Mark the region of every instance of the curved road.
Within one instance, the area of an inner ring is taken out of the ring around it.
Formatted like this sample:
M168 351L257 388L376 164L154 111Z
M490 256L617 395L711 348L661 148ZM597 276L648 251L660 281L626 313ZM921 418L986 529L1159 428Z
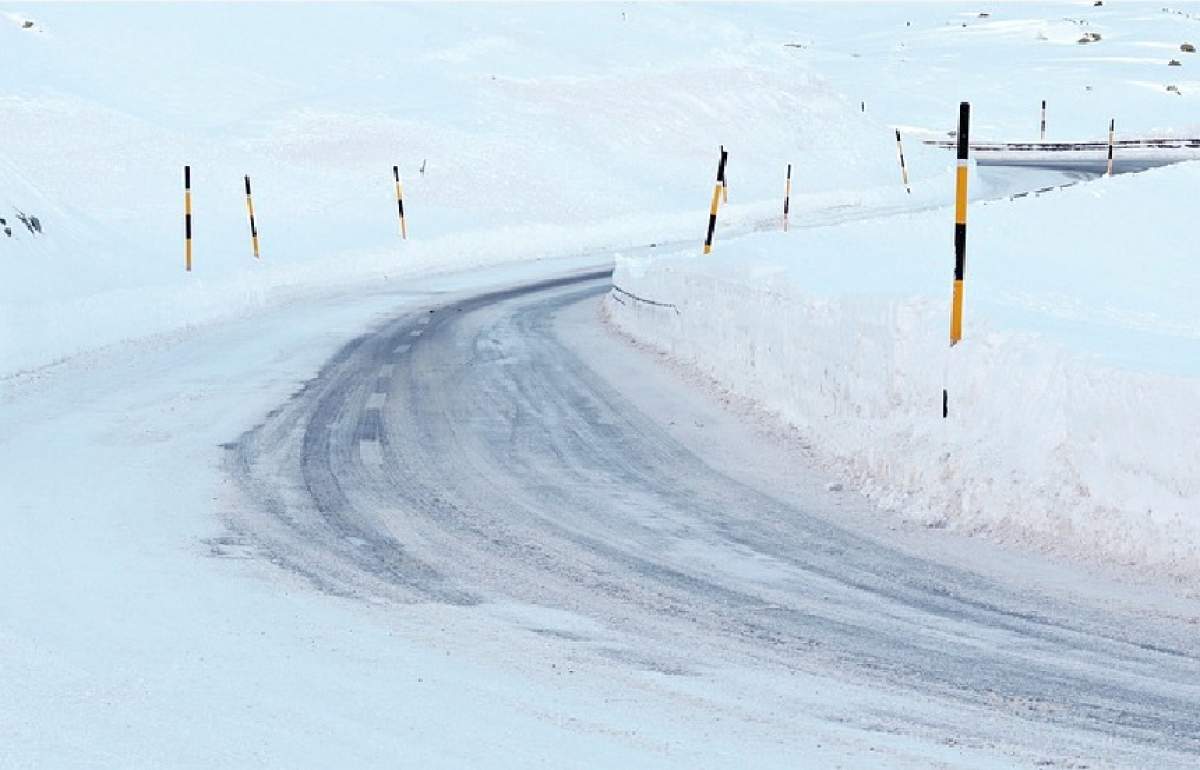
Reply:
M562 315L591 318L609 284L607 271L596 271L478 296L401 316L345 346L306 387L228 448L229 466L246 498L233 524L274 560L328 591L377 601L536 606L581 615L605 632L587 649L611 662L668 674L720 678L731 670L765 673L760 714L748 702L749 718L782 719L765 706L787 695L788 674L803 673L913 701L912 714L859 714L863 726L928 734L1018 753L1041 741L1054 755L1090 758L1121 765L1193 766L1200 751L1200 657L1193 630L1150 627L1051 597L1031 596L983 576L927 560L836 524L820 505L719 472L626 396L627 391L654 383L614 382L570 339ZM546 638L577 643L576 633L547 627Z

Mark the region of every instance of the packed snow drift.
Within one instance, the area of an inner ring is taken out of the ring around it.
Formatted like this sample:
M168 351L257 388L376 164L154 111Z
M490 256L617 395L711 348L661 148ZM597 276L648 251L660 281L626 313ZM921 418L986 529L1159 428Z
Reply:
M969 216L964 342L948 348L952 220L944 210L738 239L706 258L690 252L664 257L618 259L614 283L624 291L662 304L649 304L614 292L607 306L616 325L790 422L833 465L886 506L929 526L951 526L1083 555L1092 554L1194 575L1200 552L1200 432L1200 326L1193 313L1200 280L1191 252L1181 241L1177 206L1200 181L1200 168L1187 165L1075 186L1043 195L973 206ZM942 419L942 388L949 390L949 419Z

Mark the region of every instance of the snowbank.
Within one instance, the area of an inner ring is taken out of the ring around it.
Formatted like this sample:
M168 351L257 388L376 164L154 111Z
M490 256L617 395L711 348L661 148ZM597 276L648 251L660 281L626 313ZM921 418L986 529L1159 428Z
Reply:
M952 213L945 209L808 230L754 235L732 242L703 259L694 249L671 256L618 259L615 283L624 291L660 306L614 292L606 306L616 326L792 424L826 461L876 499L910 519L1060 551L1143 564L1168 573L1196 575L1200 549L1200 322L1194 314L1200 275L1181 210L1200 181L1200 164L1185 165L1083 184L1038 196L971 206L968 240L965 342L952 350L948 346ZM940 397L944 384L950 391L950 419L942 420Z

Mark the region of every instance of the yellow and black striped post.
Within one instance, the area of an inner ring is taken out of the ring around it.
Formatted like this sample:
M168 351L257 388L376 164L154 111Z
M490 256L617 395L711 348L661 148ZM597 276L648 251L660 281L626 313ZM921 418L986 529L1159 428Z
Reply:
M1041 100L1041 107L1040 134L1040 140L1044 141L1046 137L1046 100Z
M184 179L185 239L185 270L189 272L192 271L192 221L191 198L191 184L190 165L185 165L184 170Z
M790 203L791 181L791 174L792 166L789 162L787 166L785 188L785 196L783 208L783 229L786 233L788 229L788 224Z
M725 160L727 157L727 152L722 144L720 149L722 160L719 169L720 177L720 181L722 188L722 203L728 203L728 189L727 178L725 174Z
M246 199L253 250L253 254L256 259L260 259L259 241L253 204L252 202L251 185L249 176L245 174L244 178Z
M704 254L711 253L717 214L720 203L726 164L727 154L722 146L719 161L716 181L712 197L707 232L703 249Z
M406 223L404 211L403 200L402 184L398 168L395 164L393 170L395 185L395 191L398 208L400 231L403 240L407 238L406 229Z
M895 134L897 144L900 166L902 174L902 180L907 192L911 195L911 192L901 140L901 134L897 128Z
M1113 156L1115 125L1115 119L1111 119L1108 137L1107 158L1107 162L1106 175L1111 177L1113 174Z
M966 236L968 167L969 147L969 125L970 111L969 102L960 103L957 137L957 156L954 241L955 261L950 330L950 347L954 346L962 339ZM943 418L948 417L948 388L943 387Z

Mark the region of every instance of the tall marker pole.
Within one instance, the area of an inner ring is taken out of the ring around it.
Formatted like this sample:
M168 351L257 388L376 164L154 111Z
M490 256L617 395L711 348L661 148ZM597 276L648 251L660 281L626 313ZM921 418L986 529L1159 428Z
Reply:
M970 109L968 101L960 103L957 137L957 157L954 242L955 261L950 330L950 347L955 346L962 338L962 323L965 262L969 141L969 127ZM943 418L948 417L948 387L943 387Z
M188 273L192 271L192 225L191 190L190 165L185 165L184 170L184 181L185 193L184 197L185 219L185 269Z
M899 160L902 173L902 180L907 192L911 195L911 190L908 177L904 155L902 147L900 131L896 128L895 133L899 157Z
M250 179L248 175L244 177L246 198L254 258L259 259L260 257L259 242L255 216L252 200Z
M721 157L721 163L719 169L721 188L722 186L722 203L728 203L728 190L727 179L725 175L725 161L727 158L727 152L722 144L720 147Z
M1111 119L1108 138L1106 175L1111 177L1113 174L1113 155L1115 124L1115 119Z
M710 207L710 213L705 241L703 249L704 255L711 252L717 214L721 199L727 154L722 146L719 162L716 181Z
M1045 141L1046 135L1046 100L1041 100L1040 139L1041 141Z
M791 171L792 167L790 163L787 166L785 189L785 198L783 208L783 230L788 232L788 223L790 203L791 181Z
M394 165L393 170L396 197L398 208L400 231L403 239L407 239L406 230L406 225L403 202L402 184L399 173L398 166Z

